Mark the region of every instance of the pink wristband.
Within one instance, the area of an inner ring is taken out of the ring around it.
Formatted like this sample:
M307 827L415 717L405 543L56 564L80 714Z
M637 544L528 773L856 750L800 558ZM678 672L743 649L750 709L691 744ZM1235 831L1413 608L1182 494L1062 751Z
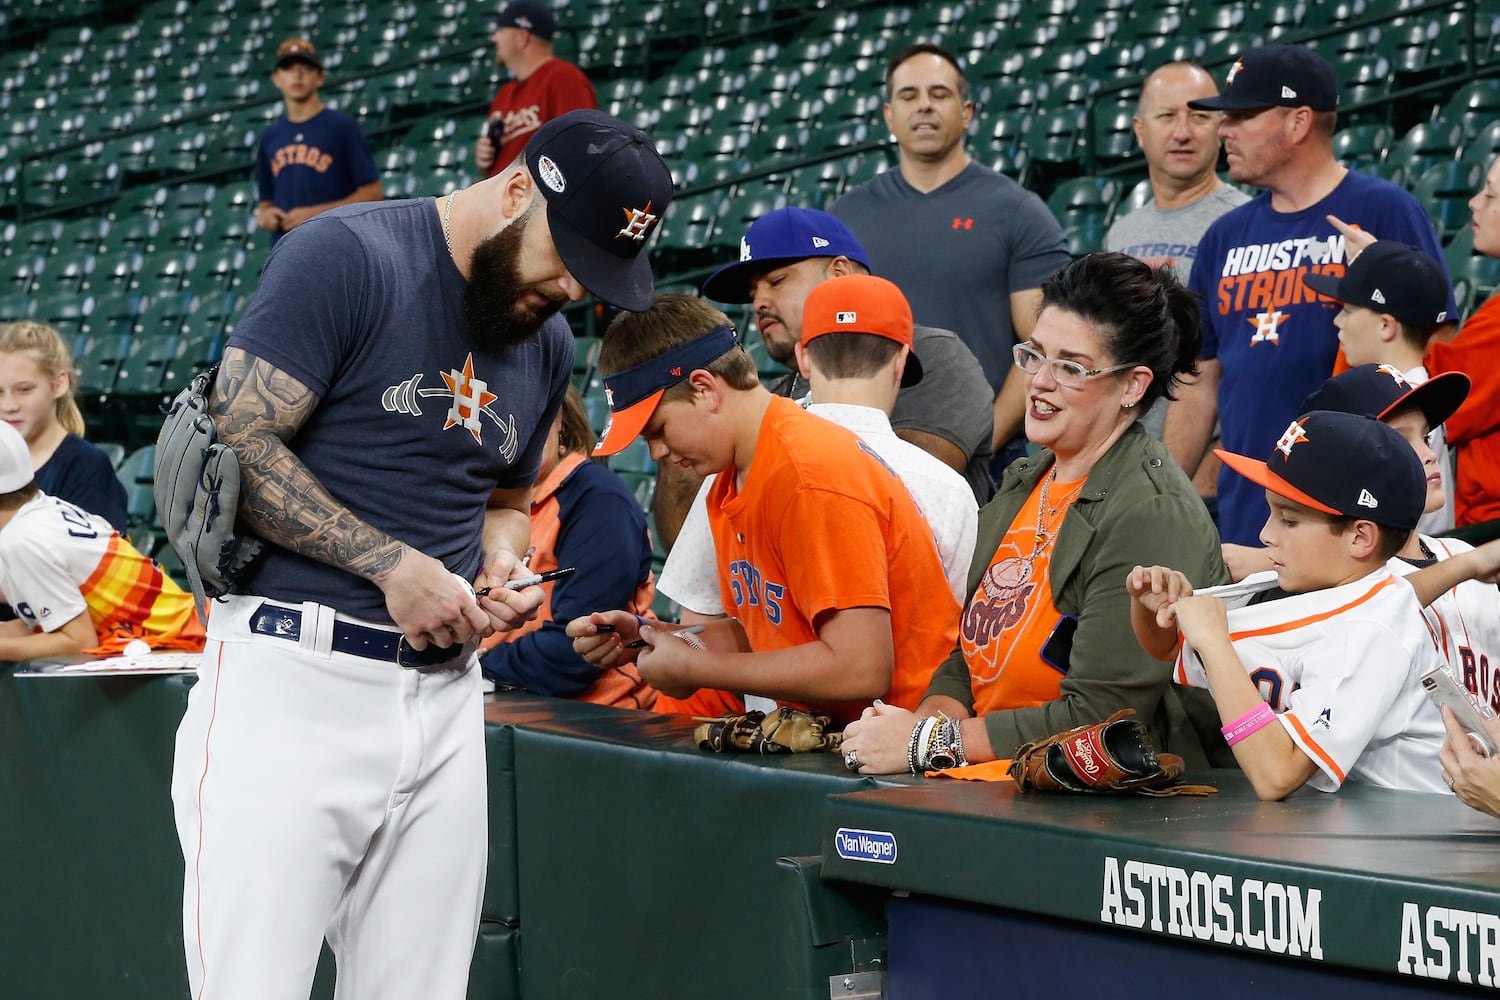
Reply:
M1255 733L1276 719L1276 714L1267 703L1263 703L1222 729L1227 744L1231 746Z

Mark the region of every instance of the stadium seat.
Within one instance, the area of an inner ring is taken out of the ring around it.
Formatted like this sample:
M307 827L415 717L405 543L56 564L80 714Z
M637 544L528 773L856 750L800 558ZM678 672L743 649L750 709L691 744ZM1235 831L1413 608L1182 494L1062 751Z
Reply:
M110 335L93 339L80 356L74 357L78 374L77 393L81 400L102 400L112 392L118 374L125 359L129 354L132 339L128 336Z
M1119 196L1119 184L1114 180L1102 177L1085 176L1064 181L1057 186L1047 200L1047 205L1066 233L1071 228L1087 231L1098 230L1100 237L1113 219L1115 205Z
M6 224L0 238L3 242L3 254L8 255L23 255L30 258L44 257L52 252L54 244L61 236L63 224L56 219L43 219L25 223L10 222Z
M1500 154L1500 117L1480 129L1473 139L1467 142L1462 153L1462 159L1476 163L1488 169Z
M1084 111L1079 108L1064 108L1039 115L1028 128L1024 144L1033 161L1047 164L1059 164L1074 161L1081 154L1084 144Z
M1133 129L1133 120L1137 103L1133 100L1122 100L1109 104L1097 104L1093 107L1094 151L1099 160L1109 163L1140 158Z
M1462 86L1439 108L1434 108L1433 119L1459 125L1465 145L1478 136L1487 126L1500 120L1500 77L1489 77L1473 81Z
M1462 161L1450 161L1433 165L1422 174L1411 189L1416 200L1425 207L1441 238L1446 240L1461 230L1469 227L1471 216L1468 204L1474 192L1482 183L1485 169L1478 164Z
M155 518L153 483L154 445L144 445L129 454L117 468L117 474L126 492L126 510L128 523L133 527L149 524Z
M1407 167L1410 177L1419 178L1432 166L1457 159L1462 134L1460 126L1441 121L1431 122L1420 122L1412 127L1388 153L1387 162Z
M127 396L160 397L162 391L164 374L175 360L181 348L180 338L173 336L153 338L138 338L133 341L129 353L123 362L111 393L112 397ZM155 420L160 423L159 414Z
M45 294L40 294L33 298L30 313L31 318L55 328L66 338L85 333L88 313L93 304L92 298L84 293L62 291Z
M1333 139L1333 150L1335 155L1345 166L1363 171L1368 165L1381 163L1394 140L1394 130L1387 124L1367 124L1350 126L1337 132Z
M608 459L609 468L618 473L656 474L657 465L650 455L649 445L644 438L637 437L624 449Z

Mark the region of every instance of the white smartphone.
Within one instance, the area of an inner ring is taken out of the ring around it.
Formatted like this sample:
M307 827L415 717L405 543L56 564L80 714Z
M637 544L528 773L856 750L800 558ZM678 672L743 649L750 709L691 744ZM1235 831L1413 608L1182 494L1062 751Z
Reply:
M1494 755L1497 747L1485 728L1485 720L1495 718L1489 707L1476 704L1467 691L1460 686L1446 668L1436 668L1421 676L1421 685L1435 705L1440 709L1445 706L1451 710L1460 725L1468 735L1476 753L1486 757Z

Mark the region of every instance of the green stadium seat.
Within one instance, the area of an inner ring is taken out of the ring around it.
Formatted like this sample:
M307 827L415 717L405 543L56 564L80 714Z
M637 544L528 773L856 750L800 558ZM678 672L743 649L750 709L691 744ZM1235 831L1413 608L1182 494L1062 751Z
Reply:
M122 364L112 391L112 397L125 396L159 397L162 393L164 374L175 360L181 348L180 338L173 336L154 338L137 338L132 343L130 351Z
M33 295L45 295L64 292L74 294L81 292L92 258L87 252L74 250L66 253L58 252L41 259L30 290Z
M84 289L97 296L123 295L138 289L138 275L142 265L142 253L127 246L94 255L84 279Z
M132 294L94 296L93 307L87 317L87 332L92 338L97 339L113 335L129 335L134 331L140 304L140 296Z
M145 445L130 453L118 467L117 474L126 492L126 510L128 523L133 527L148 524L153 521L155 514L153 484L154 445Z
M715 193L674 199L659 227L653 251L670 264L683 256L708 245L713 237L714 221L717 214L718 197Z
M1389 125L1381 123L1350 126L1337 132L1333 139L1333 150L1335 155L1345 166L1363 171L1368 165L1382 162L1394 141L1394 130Z
M1064 181L1057 186L1047 200L1048 207L1066 232L1070 227L1088 229L1090 224L1102 232L1113 219L1115 205L1119 197L1119 183L1111 178L1087 176Z
M1083 150L1085 137L1084 112L1079 108L1063 108L1039 115L1028 127L1024 144L1033 161L1050 164L1068 163L1078 159Z
M803 207L823 209L843 192L847 166L844 160L828 160L797 169L788 176L787 191L789 203Z
M0 296L14 297L28 294L32 286L34 277L39 269L41 259L38 255L21 254L0 259Z
M582 393L596 377L598 354L602 338L590 336L575 336L575 357L572 373L573 383Z
M195 376L218 362L222 355L224 336L201 334L197 335L184 335L179 342L179 351L163 373L162 385L165 392L174 392L181 389Z
M1417 201L1425 207L1441 238L1446 240L1470 225L1471 215L1468 204L1474 193L1483 184L1484 168L1478 164L1462 161L1450 161L1434 165L1421 174L1411 190Z
M608 460L609 468L618 473L656 474L657 463L651 458L649 446L644 438L638 437L623 449Z
M1434 109L1434 119L1459 125L1465 144L1471 142L1489 125L1500 120L1500 77L1486 77L1463 85L1439 108Z
M77 394L83 400L101 400L108 397L112 391L118 374L130 350L132 340L129 336L109 335L92 339L82 353L74 358L78 373Z
M8 222L0 238L5 256L22 255L30 258L43 257L51 253L63 230L63 223L54 219L43 219L25 223Z
M1421 122L1413 126L1391 149L1387 156L1387 162L1405 166L1411 178L1419 178L1432 166L1457 159L1461 141L1462 131L1459 125L1439 121L1435 122Z
M111 227L107 219L97 216L72 219L65 223L57 223L57 233L54 243L60 251L75 250L91 253L97 252L109 234Z
M135 332L138 337L150 340L158 340L181 335L185 324L192 311L193 298L180 292L170 292L157 296L141 296L135 320Z
M1411 176L1411 172L1407 165L1388 161L1384 162L1368 164L1362 168L1362 172L1385 179L1399 186L1407 186Z
M88 311L94 302L84 293L62 291L35 296L29 312L32 319L51 326L67 338L86 332Z
M1137 106L1135 100L1123 100L1108 104L1098 104L1093 107L1094 153L1100 160L1109 163L1140 158L1132 125Z

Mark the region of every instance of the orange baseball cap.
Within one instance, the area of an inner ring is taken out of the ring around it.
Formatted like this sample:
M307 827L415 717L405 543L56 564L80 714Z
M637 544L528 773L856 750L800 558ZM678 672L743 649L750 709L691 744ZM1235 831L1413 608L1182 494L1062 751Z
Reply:
M802 343L804 347L818 337L833 333L855 333L882 337L911 348L913 344L913 318L909 304L899 288L889 280L872 275L852 274L829 279L814 287L804 303ZM921 381L923 370L915 352L909 354L901 383L904 388Z

